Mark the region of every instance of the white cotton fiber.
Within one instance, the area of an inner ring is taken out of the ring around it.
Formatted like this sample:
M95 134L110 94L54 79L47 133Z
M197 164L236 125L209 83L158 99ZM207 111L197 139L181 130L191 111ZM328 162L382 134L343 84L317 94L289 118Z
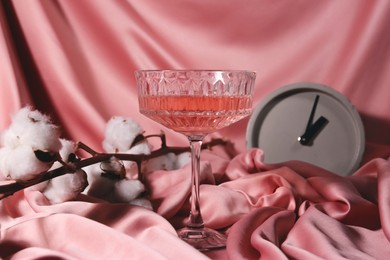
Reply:
M17 112L13 117L10 126L1 134L1 143L3 146L3 150L0 154L0 172L8 179L12 179L18 181L27 181L35 178L43 172L48 170L52 164L51 162L43 162L38 159L34 152L40 150L43 152L57 153L61 146L59 139L60 133L59 128L51 123L50 118L38 111L33 110L29 107L24 107Z
M67 174L51 179L44 190L43 193L45 196L52 204L61 203L75 198L83 191L87 184L87 177L86 173L82 170L77 170L76 172Z
M174 166L175 162L177 156L173 153L169 153L167 154L161 155L161 156L150 159L144 164L143 168L143 172L145 173L149 173L158 170L165 170L167 171L174 170Z
M87 174L82 170L80 169L73 173L68 173L58 177L52 179L48 181L46 186L41 185L40 189L48 200L53 204L64 202L76 198L85 188L88 184L87 178ZM75 152L76 147L75 142L63 139L60 140L62 146L59 153L63 161L68 163L69 155ZM59 162L55 162L52 167L52 170L62 166Z
M143 141L126 151L124 151L125 153L132 154L145 154L147 155L151 153L151 147L147 141Z
M158 157L150 159L143 165L143 169L142 169L144 173L149 173L158 170L164 170L169 171L179 169L191 162L191 153L189 152L185 152L177 155L173 154L175 153L170 153L162 155Z
M121 160L116 159L118 158L112 157L111 157L109 161L107 161L100 163L100 166L101 172L109 173L114 175L117 177L124 177L126 174L125 169Z
M148 199L144 198L137 198L131 201L130 202L131 205L134 205L143 207L150 210L153 210L153 208L152 204Z
M52 164L52 163L43 162L37 159L34 152L30 146L21 145L15 148L4 147L0 148L0 171L6 179L10 179L18 181L26 181L34 179L38 176L43 172L48 170Z
M146 139L141 141L132 147L135 138L144 132L140 125L137 122L130 118L119 116L113 116L107 123L105 130L105 137L103 141L103 146L104 150L108 153L116 153L139 154L150 154L152 148ZM133 161L123 161L123 164L126 170L126 175L129 179L137 177L138 171L137 163Z
M48 184L49 182L49 180L45 181L44 181L32 186L31 186L26 189L32 190L41 191L42 193Z
M85 167L83 169L87 174L87 180L89 185L86 188L83 192L84 194L88 194L90 189L93 187L95 182L102 178L101 175L102 169L101 171L100 165L98 162L97 164L93 164Z
M70 154L74 154L76 149L76 143L72 141L64 139L60 139L61 144L61 148L59 152L60 155L63 161L68 162L69 156ZM54 164L53 167L54 169Z
M133 154L143 154L147 155L151 153L151 148L149 144L145 141L142 141L142 142L138 144L130 149L122 153ZM138 170L137 163L134 161L123 161L124 166L126 170L126 176L129 178L133 178L137 176L138 176Z
M174 169L179 169L185 166L186 165L191 162L191 152L184 152L186 153L182 153L176 156L176 159L174 163Z
M130 179L137 178L138 174L138 167L136 162L132 161L123 161L124 166L126 171L126 177Z
M138 123L131 119L119 116L114 116L107 122L105 130L105 138L103 141L103 147L106 152L112 153L123 152L129 150L134 140L138 135L143 133L143 130Z
M11 124L8 129L5 130L1 137L1 144L10 148L15 148L21 145L30 146L34 150L38 150L54 152L58 152L61 146L59 139L60 135L59 129L56 125L52 124L49 118L36 110L33 110L29 107L25 107L21 109L13 116Z
M139 196L145 189L145 187L141 181L137 180L134 180L125 179L115 182L115 197L118 202L129 202L133 200Z
M117 180L115 180L103 177L99 174L92 178L92 182L87 182L90 184L84 192L85 194L98 198L104 199L111 202L111 198L115 188L114 185ZM91 175L89 172L88 174L88 178L89 180Z

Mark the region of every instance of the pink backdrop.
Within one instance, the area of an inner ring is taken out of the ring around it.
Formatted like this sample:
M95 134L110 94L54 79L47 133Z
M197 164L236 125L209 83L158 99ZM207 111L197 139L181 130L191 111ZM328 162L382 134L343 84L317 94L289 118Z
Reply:
M270 92L287 84L305 81L321 83L332 87L347 96L361 114L366 131L367 147L363 163L369 163L356 176L390 171L384 161L377 162L375 158L389 159L390 150L390 1L384 0L373 1L361 0L329 1L321 0L277 1L271 0L249 1L220 0L216 1L196 0L93 1L45 0L38 1L12 0L0 2L0 132L10 124L10 115L26 104L30 104L45 113L49 113L64 130L64 135L73 140L80 140L100 150L105 123L113 115L129 116L141 123L147 133L159 133L161 126L143 117L138 111L137 95L133 71L137 69L249 69L257 72L254 105ZM247 119L223 130L219 134L232 140L240 152L245 152L245 134ZM284 253L294 255L289 248L305 248L305 242L294 238L299 232L289 236ZM186 144L185 138L166 129L169 144ZM35 212L44 215L37 196L29 194L28 202ZM369 203L389 205L387 191L379 188L383 196L378 200L374 199ZM265 244L252 242L245 252L259 251ZM357 195L370 191L358 190L365 185L360 180L353 183ZM390 246L382 234L375 233L375 239L384 243L382 249ZM227 252L233 256L246 254L236 248ZM286 233L279 238L275 237L272 243L278 245L277 239L284 240ZM290 224L293 218L286 213L281 219L286 218ZM315 207L311 209L315 216L322 216ZM247 227L242 221L234 230ZM257 211L245 217L256 219ZM370 242L364 240L362 248L368 248ZM29 213L30 209L18 212L21 216ZM317 235L316 230L305 230L312 235ZM46 222L55 221L54 216L46 218ZM275 216L286 212L267 212ZM165 249L156 245L157 251L161 252ZM119 242L121 235L112 234ZM185 248L182 252L185 256L190 249ZM384 223L388 229L389 217ZM315 187L321 187L317 179ZM103 228L99 232L109 232ZM260 167L262 171L270 169ZM35 252L31 247L29 253Z
M0 129L4 129L9 123L9 115L25 104L33 104L44 112L53 113L72 139L82 140L99 148L105 123L111 115L127 115L139 120L148 132L156 132L161 127L138 114L136 92L133 72L137 69L182 68L241 69L255 70L258 75L256 86L255 104L270 91L294 82L309 81L329 85L346 95L358 109L364 119L368 142L390 145L390 90L389 85L390 47L390 9L388 1L232 1L101 1L93 4L89 1L17 1L7 1L2 4L0 49L1 59L1 86ZM226 136L235 138L237 147L244 149L244 133L247 120L222 132ZM184 138L170 133L169 141L185 142Z

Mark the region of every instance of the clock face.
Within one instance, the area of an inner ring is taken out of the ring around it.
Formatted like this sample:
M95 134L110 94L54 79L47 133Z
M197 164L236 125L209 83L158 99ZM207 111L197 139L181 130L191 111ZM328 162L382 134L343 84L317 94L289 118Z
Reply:
M249 121L247 133L247 148L258 147L264 151L264 162L269 163L277 163L292 160L299 160L314 164L340 175L349 175L359 166L364 150L365 145L363 124L359 115L347 98L332 88L323 85L312 83L296 83L279 89L269 95L257 106Z

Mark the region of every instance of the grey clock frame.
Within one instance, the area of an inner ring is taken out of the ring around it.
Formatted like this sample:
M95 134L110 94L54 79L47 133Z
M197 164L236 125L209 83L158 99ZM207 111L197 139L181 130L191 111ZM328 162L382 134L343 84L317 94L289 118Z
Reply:
M246 143L247 149L257 147L262 148L259 142L259 136L264 119L271 110L282 100L297 93L310 92L317 93L328 96L340 104L348 114L349 119L344 123L353 122L355 131L356 150L350 151L350 158L351 162L347 166L339 167L335 166L327 167L317 164L316 158L314 153L307 153L305 158L300 158L299 160L305 161L332 171L339 175L346 176L352 174L360 165L365 149L365 133L363 124L359 113L347 97L333 88L322 84L309 82L298 82L282 87L272 92L265 97L260 102L255 108L249 120L246 133ZM279 161L267 160L267 151L265 151L265 162L272 161L269 163L279 163ZM334 140L328 140L331 142L337 142L337 133L334 133ZM325 151L324 157L326 153L332 151ZM268 133L270 136L274 133ZM292 160L295 160L292 155Z

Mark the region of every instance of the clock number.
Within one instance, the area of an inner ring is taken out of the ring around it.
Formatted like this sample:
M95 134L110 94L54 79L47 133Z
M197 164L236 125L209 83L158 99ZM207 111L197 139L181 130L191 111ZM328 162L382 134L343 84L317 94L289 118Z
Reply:
M312 107L308 122L304 133L299 138L298 136L298 141L303 145L307 146L311 145L313 140L319 133L329 121L323 115L319 118L313 123L315 113L319 99L320 95L316 95L313 106Z

